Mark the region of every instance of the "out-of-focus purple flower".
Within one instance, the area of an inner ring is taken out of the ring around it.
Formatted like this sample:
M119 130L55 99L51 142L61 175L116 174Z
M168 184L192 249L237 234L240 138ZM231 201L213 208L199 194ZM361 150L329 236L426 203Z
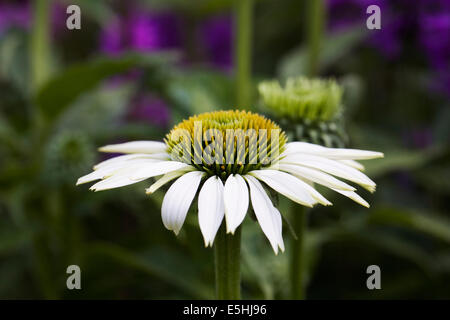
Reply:
M204 22L201 28L201 34L208 59L214 65L225 70L229 70L233 64L232 58L233 54L233 33L232 20L229 15L222 15L220 16L214 17Z
M395 58L401 53L404 44L402 40L409 37L419 49L423 51L435 73L435 78L433 87L450 95L450 0L419 0L415 2L408 0L327 0L329 25L330 30L335 31L357 25L364 27L367 16L366 9L370 4L380 5L382 29L370 31L371 35L367 43L376 48L388 58Z
M150 122L157 125L165 127L168 123L170 118L169 109L163 100L149 94L147 94L138 96L132 104L132 108L130 109L129 118L133 120L138 120L143 121Z
M393 19L390 21L386 21L381 30L371 30L374 34L369 37L368 44L376 48L386 57L391 59L397 57L401 53L402 49L402 34L401 34L404 24L402 20L397 20Z
M327 6L328 26L330 30L337 31L363 23L365 27L366 13L366 8L373 4L380 6L380 9L384 1L382 0L327 0Z
M154 13L136 12L138 11L132 13L128 19L128 23L130 34L130 42L129 44L131 48L142 51L152 51L160 49L174 48L180 45L180 36L179 23L176 16L171 13Z
M68 15L66 11L68 5L64 5L64 4L60 2L54 1L52 4L51 11L52 33L57 37L63 34L67 29L66 25L66 21L68 17Z
M32 25L33 21L31 1L23 0L21 1L11 1L0 4L0 33L7 29L12 27L24 29L30 29ZM51 20L51 27L53 35L58 36L66 30L66 18L67 20L66 6L59 2L54 1L52 4L50 16Z
M367 42L371 46L377 48L382 54L388 58L395 58L400 54L402 47L401 33L404 28L407 21L402 17L397 15L392 8L392 3L384 0L327 0L328 16L328 29L332 31L341 31L348 28L358 26L365 29L368 16L366 10L371 5L376 5L380 7L382 28L379 30L371 30Z
M124 18L113 21L101 31L100 40L101 51L114 55L122 52L126 50L135 50L143 52L150 52L160 50L176 48L181 45L181 31L180 22L177 16L170 12L160 12L154 13L141 9L132 9Z
M439 90L450 94L450 1L436 1L423 2L419 19L419 33L420 43L424 49L430 65L436 71L435 87Z
M2 32L10 27L14 27L26 29L29 28L31 19L30 7L27 2L21 2L19 1L15 3L9 2L0 4L0 32Z
M107 25L101 32L100 37L100 45L101 51L108 53L112 55L116 55L120 53L123 49L123 45L122 40L123 36L120 21L114 20Z

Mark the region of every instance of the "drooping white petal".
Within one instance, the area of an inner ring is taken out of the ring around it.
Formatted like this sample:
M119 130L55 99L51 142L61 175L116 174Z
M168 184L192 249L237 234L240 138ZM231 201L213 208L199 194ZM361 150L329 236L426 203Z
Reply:
M343 178L356 183L362 186L372 192L375 190L376 184L368 177L363 173L352 167L346 165L338 161L325 158L320 156L308 155L296 154L292 154L287 156L279 162L282 164L292 164L304 166L320 170L338 177Z
M154 183L148 188L147 187L146 192L147 194L151 194L167 183L173 180L186 173L187 172L195 170L195 168L191 166L182 169L170 172L165 174Z
M242 222L247 212L249 203L248 189L246 184L242 176L235 174L237 175L231 175L227 178L224 189L224 203L227 233L234 233L236 229Z
M198 171L195 171L186 173L175 181L170 187L164 197L162 205L162 218L164 226L169 230L173 230L175 234L178 234L185 220L187 213L196 193L202 177L205 173Z
M97 170L79 178L78 179L76 183L76 185L84 184L90 182L104 178L106 173L105 172L104 170Z
M349 191L353 191L357 189L348 184L335 178L332 176L321 171L306 167L296 165L288 164L280 164L279 167L280 170L290 173L297 177L309 180L316 183L323 185L330 188L334 188Z
M338 161L344 164L359 170L362 171L366 170L365 169L364 165L354 160L340 160Z
M257 179L250 175L244 176L247 181L250 188L250 195L253 208L257 219L263 232L268 239L275 253L278 254L279 247L284 251L284 244L282 240L281 229L281 217L269 198L260 182Z
M106 160L101 162L94 166L94 170L97 170L106 166L112 165L117 163L120 162L124 162L129 160L140 159L145 159L157 161L160 160L168 160L170 156L166 153L148 154L138 153L136 154L130 154L118 156Z
M199 194L198 203L198 216L200 229L204 238L205 246L212 245L217 232L222 222L224 215L224 187L222 181L216 176L212 176L204 183Z
M293 201L306 206L311 207L318 202L325 205L331 205L331 203L312 187L299 179L285 172L273 170L255 170L248 173L265 183L275 190Z
M100 191L112 189L129 185L137 183L141 181L146 180L144 179L138 180L130 179L130 176L135 168L124 168L120 170L110 177L98 182L90 187L90 190L96 191Z
M101 179L105 179L126 168L130 168L137 169L137 168L155 163L160 162L160 160L141 158L135 158L131 159L123 160L111 162L103 165L89 174L79 178L77 182L77 185L86 183Z
M384 154L380 152L371 151L355 149L335 148L329 148L314 144L303 142L292 142L286 144L286 149L283 155L295 154L299 153L302 154L306 154L317 155L325 157L329 159L342 160L364 160L371 159L380 158L384 156Z
M140 162L134 165L129 164L119 169L117 169L108 175L107 175L105 179L93 185L90 189L96 191L105 190L124 186L139 182L151 177L160 175L174 171L191 167L188 165L183 163L172 161L158 161L160 162L140 163ZM135 178L136 173L143 170L150 170L146 175ZM97 171L103 170L102 168Z
M282 219L281 215L279 211L276 207L273 206L272 209L273 220L275 224L276 230L277 228L278 240L278 245L281 251L284 252L285 250L284 242L282 236Z
M143 153L148 154L159 153L163 153L166 151L167 147L165 143L156 141L131 141L133 142L120 143L122 144L107 145L100 148L99 147L99 151L103 152L118 153Z
M349 198L363 206L368 208L370 207L369 203L356 193L357 192L351 191L347 191L336 189L332 189L335 191Z
M138 180L146 179L152 177L153 177L173 171L179 170L181 169L190 167L190 165L188 164L176 161L162 161L143 166L138 169L131 175L131 179Z

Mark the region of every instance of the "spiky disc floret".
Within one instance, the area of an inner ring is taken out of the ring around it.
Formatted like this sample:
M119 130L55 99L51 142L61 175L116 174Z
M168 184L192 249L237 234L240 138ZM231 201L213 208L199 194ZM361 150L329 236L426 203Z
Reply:
M283 152L286 141L286 135L277 124L261 115L245 111L230 110L205 113L191 117L175 126L166 136L165 141L172 159L178 161L191 164L198 169L212 175L216 175L225 180L232 173L244 174L248 172L265 166L269 166L278 160L278 156Z

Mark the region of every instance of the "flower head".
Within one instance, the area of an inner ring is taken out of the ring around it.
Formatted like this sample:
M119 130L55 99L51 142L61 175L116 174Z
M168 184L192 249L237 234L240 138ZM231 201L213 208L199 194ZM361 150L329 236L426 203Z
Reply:
M344 129L342 113L343 113L342 99L343 91L341 87L333 80L311 79L303 77L296 78L288 78L283 88L278 81L263 81L258 87L260 93L262 98L262 104L265 111L275 117L286 132L293 140L310 142L330 147L344 147L347 140L347 136Z
M383 153L361 150L328 148L304 142L287 142L284 132L272 121L260 115L243 111L218 111L193 116L174 127L166 137L165 142L147 141L136 141L102 147L100 151L125 154L97 164L93 172L78 179L77 184L100 180L90 188L97 191L121 187L155 177L160 176L146 191L150 194L175 179L164 196L162 207L162 218L164 226L178 234L193 200L198 192L198 216L199 224L206 246L212 245L217 232L225 217L227 233L234 233L244 219L251 201L256 218L275 252L284 251L281 214L273 204L265 189L265 185L297 203L310 207L316 204L331 205L329 201L313 188L313 183L321 184L367 207L367 202L355 193L356 188L336 178L341 178L358 184L371 191L375 191L375 183L362 173L363 166L355 161L380 157Z
M302 119L319 120L329 120L335 117L339 111L342 94L342 90L334 80L309 79L304 77L292 78L287 79L285 87L281 87L278 81L270 81L262 82L259 86L259 91L263 98L266 106L270 112L278 116L290 117L294 120Z
M225 179L231 174L239 174L243 175L253 170L270 165L270 157L276 157L284 147L286 140L284 132L272 121L260 115L244 111L217 111L219 112L206 113L191 117L177 125L170 131L165 140L172 159L191 164L199 170L203 171L208 175L216 175Z

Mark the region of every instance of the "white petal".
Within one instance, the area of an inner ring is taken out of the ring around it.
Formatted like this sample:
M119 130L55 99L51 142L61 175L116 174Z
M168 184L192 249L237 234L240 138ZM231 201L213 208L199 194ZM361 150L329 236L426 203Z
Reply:
M106 166L112 165L118 162L122 162L130 160L139 159L145 159L157 161L160 160L168 160L170 159L168 154L166 153L148 154L139 153L137 154L130 154L118 156L112 158L99 163L93 167L95 168L93 169L97 170Z
M156 141L133 141L119 144L109 145L99 148L99 151L103 152L118 153L143 153L148 154L159 153L163 153L166 151L167 147L165 143Z
M164 174L173 171L179 170L185 168L192 167L185 163L180 162L176 161L161 161L159 162L153 163L146 166L141 167L137 170L131 175L131 179L140 180L149 178Z
M151 194L167 183L173 180L186 173L187 172L195 170L195 168L193 167L188 167L182 169L170 172L165 174L154 183L148 188L147 187L146 192L147 194Z
M368 208L370 207L369 203L360 196L355 192L351 191L347 191L335 189L332 189L335 191L345 196L362 205Z
M332 176L321 171L310 168L297 165L289 164L279 164L279 170L287 172L303 180L305 179L325 186L331 188L335 188L350 191L356 190L355 188L348 184L335 178Z
M292 154L294 155L289 155L280 161L280 164L292 164L304 166L320 170L338 177L343 178L361 185L367 189L372 192L375 190L376 184L369 178L364 174L356 169L346 165L338 161L325 158L320 156L308 155L296 154Z
M344 164L359 170L362 171L366 170L365 169L364 165L354 160L340 160L338 161Z
M279 216L279 212L275 208L269 198L260 182L252 176L246 174L245 178L249 184L251 201L257 219L263 232L268 239L276 255L280 246L284 251L284 245L282 241L280 224L281 226L281 216Z
M220 226L224 216L224 187L222 181L216 176L212 176L204 183L200 192L198 202L198 216L200 229L204 238L205 246L212 245L216 234Z
M121 159L117 161L111 162L103 165L94 171L89 174L79 178L77 182L77 185L85 183L94 181L100 179L104 179L110 177L116 173L124 169L129 168L137 169L142 166L143 168L147 165L155 163L160 161L160 160L141 158L135 158L133 159L125 160Z
M173 230L177 234L178 234L185 220L187 213L196 193L202 177L205 173L197 171L186 173L174 182L168 190L164 197L162 205L162 218L164 226L169 230Z
M273 221L274 219L275 227L276 227L279 240L278 241L278 245L282 252L286 251L285 250L284 242L282 236L282 219L281 215L279 211L276 207L273 206L272 209Z
M384 154L380 152L371 151L355 149L335 148L329 148L314 144L303 142L293 142L286 144L286 149L283 155L294 154L298 153L303 154L319 155L325 157L329 159L344 160L364 160L369 159L380 158L384 157Z
M134 168L126 168L119 171L112 176L97 183L91 186L89 190L97 191L101 191L116 188L133 184L137 183L141 181L146 180L144 179L138 180L130 179L130 175L134 170Z
M327 205L331 205L331 203L312 187L303 181L285 172L273 170L254 170L249 173L265 183L278 192L295 202L309 207L318 202Z
M225 184L224 191L224 203L227 233L234 233L236 229L242 222L247 212L249 203L248 189L246 184L242 176L238 175L230 175L227 179Z

